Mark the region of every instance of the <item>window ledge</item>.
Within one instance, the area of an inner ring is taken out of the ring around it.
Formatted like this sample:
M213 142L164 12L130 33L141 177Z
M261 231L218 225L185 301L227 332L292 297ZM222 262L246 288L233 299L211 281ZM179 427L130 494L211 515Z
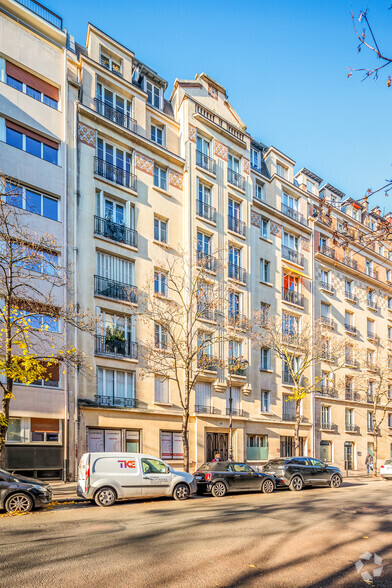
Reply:
M269 282L267 282L260 280L260 283L264 285L269 287L273 287L273 284Z
M264 237L259 235L259 239L263 241L263 242L267 242L268 243L273 244L273 241L269 238Z
M153 190L154 190L166 196L171 198L173 196L170 193L163 189L154 185L152 186Z
M214 179L216 179L216 174L215 174L204 168L196 164L195 165L196 169L199 171L201 171L207 175Z
M260 411L260 414L268 416L273 416L273 413L270 411Z
M170 402L162 402L154 401L154 406L156 405L158 406L162 406L171 407L174 405Z
M171 250L171 246L166 243L159 241L158 241L154 239L153 242L155 244L167 250Z
M269 373L273 373L273 370L271 368L265 369L261 367L260 366L259 371ZM271 414L270 412L269 414Z

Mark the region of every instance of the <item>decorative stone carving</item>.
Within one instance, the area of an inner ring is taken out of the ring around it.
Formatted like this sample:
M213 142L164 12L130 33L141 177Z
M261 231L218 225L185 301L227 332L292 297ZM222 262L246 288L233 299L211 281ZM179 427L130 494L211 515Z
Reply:
M79 141L95 149L96 143L97 130L83 123L79 122L78 125L78 135Z
M135 156L135 165L137 170L143 171L149 175L153 175L154 171L154 161L146 156L136 151Z

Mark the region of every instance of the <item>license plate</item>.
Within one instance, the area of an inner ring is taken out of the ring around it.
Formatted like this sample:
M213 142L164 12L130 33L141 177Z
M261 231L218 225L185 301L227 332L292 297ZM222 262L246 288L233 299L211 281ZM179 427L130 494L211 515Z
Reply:
M202 478L202 476L195 476L195 480L201 480Z

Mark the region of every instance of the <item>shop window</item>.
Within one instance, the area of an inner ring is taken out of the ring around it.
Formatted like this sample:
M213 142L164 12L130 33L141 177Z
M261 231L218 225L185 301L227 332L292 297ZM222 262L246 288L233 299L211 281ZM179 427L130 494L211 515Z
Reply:
M178 432L162 431L160 433L160 457L165 460L182 460L184 456L183 446L181 433Z

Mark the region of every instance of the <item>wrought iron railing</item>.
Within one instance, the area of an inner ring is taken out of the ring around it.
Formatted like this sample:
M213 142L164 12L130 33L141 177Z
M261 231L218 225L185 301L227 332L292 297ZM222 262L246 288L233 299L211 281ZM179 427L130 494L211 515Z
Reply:
M198 199L196 201L196 214L201 217L206 219L214 223L216 223L216 209L212 206L209 205Z
M245 235L245 223L239 219L230 215L228 215L228 229L234 232L243 236Z
M96 335L95 342L95 353L99 355L116 355L133 359L137 359L138 355L138 343L125 339L124 340L112 337L108 337L104 336Z
M197 413L214 414L214 408L210 405L195 405L195 412Z
M357 330L355 326L346 323L345 325L345 329L348 333L356 335L357 334Z
M197 364L198 368L206 371L217 372L219 360L216 356L205 353L199 353L197 359Z
M248 325L249 322L247 316L234 312L229 312L228 316L228 320L229 324L239 329L246 329Z
M304 264L304 260L303 256L299 252L284 245L282 245L282 257L299 265L303 266Z
M135 175L124 169L107 162L99 157L95 157L95 173L99 176L103 177L122 186L135 190L137 185L137 179Z
M236 186L242 190L246 189L245 188L245 178L241 175L233 170L229 168L228 169L228 180L232 185Z
M231 278L239 281L245 283L246 278L245 269L233 263L229 263L228 268L228 272L229 278Z
M117 108L115 108L111 105L95 97L95 108L98 113L102 115L106 118L136 133L137 125L137 121L134 119L127 113Z
M215 160L198 150L196 150L196 165L205 169L211 173L215 175L216 173L216 164Z
M343 259L343 263L349 267L355 270L358 270L358 262L347 256L344 256Z
M327 256L332 259L335 259L335 250L323 244L319 244L319 252Z
M113 222L112 220L96 216L94 218L94 230L95 234L103 236L112 240L126 244L137 248L138 238L137 240L138 235L136 231L118 223Z
M132 285L120 282L102 276L94 275L94 294L130 302L137 304L137 288Z
M202 251L197 250L197 261L199 266L203 267L207 270L214 272L216 272L217 266L217 261L215 257Z
M98 406L105 407L110 407L133 408L137 408L138 402L136 398L118 397L111 396L107 395L95 395L95 400Z
M233 408L231 412L232 415L235 416L244 416L244 411L240 409ZM230 408L226 408L226 415L230 415Z
M281 209L283 214L288 217L304 225L307 225L307 221L300 212L299 212L295 209L283 203L282 202Z
M294 291L287 288L283 288L282 291L282 300L295 304L302 307L304 306L304 295Z
M15 0L20 4L45 20L57 28L61 30L63 29L63 19L55 13L41 4L35 0Z

